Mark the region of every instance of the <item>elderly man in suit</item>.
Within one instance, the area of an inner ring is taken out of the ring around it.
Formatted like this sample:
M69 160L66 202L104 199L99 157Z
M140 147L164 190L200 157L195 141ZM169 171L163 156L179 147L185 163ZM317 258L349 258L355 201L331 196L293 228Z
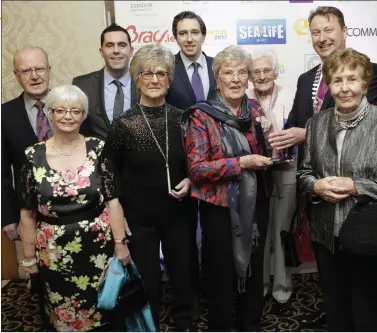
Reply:
M1 120L2 172L2 226L9 239L14 240L18 238L17 227L20 217L20 212L17 195L17 185L22 164L25 154L24 152L26 148L40 141L48 139L52 134L52 129L49 121L44 109L44 102L48 94L50 77L50 67L47 54L44 50L38 47L21 48L15 53L13 62L14 66L14 74L17 81L23 89L22 95L2 105Z
M18 235L17 228L20 218L20 208L18 202L18 181L20 177L21 168L25 157L25 149L30 146L40 141L46 140L52 136L52 128L48 118L45 112L45 102L49 90L50 72L50 67L47 54L41 47L27 47L19 50L15 53L13 61L14 69L13 71L16 79L23 89L22 93L19 97L2 104L1 119L1 137L2 157L1 162L2 168L1 201L2 205L1 216L1 222L4 230L8 238L12 240L18 240ZM39 296L39 304L44 325L48 326L48 320L45 315L43 295ZM32 289L37 290L38 286L37 280L32 280Z
M180 50L175 56L175 71L173 81L168 91L168 94L166 99L168 103L180 109L184 110L202 100L205 100L215 92L216 88L212 65L213 58L206 55L202 50L202 46L206 36L206 26L201 17L190 11L184 11L174 17L172 25L172 30Z
M281 149L285 149L299 144L298 160L299 166L303 157L303 144L306 132L305 127L306 123L315 113L335 106L334 101L329 90L326 86L322 77L322 66L321 64L301 75L298 80L296 93L293 106L288 119L290 128L282 131L271 134L269 141L273 148ZM347 28L345 24L343 13L337 8L329 6L321 6L311 12L308 20L310 25L310 31L312 39L312 43L315 51L323 60L335 50L340 49L345 49L346 45L347 32ZM373 77L368 89L367 98L370 103L377 104L377 64L373 64Z
M72 84L77 86L85 92L89 100L89 113L87 119L83 122L81 130L82 134L86 136L94 136L104 140L106 137L111 124L113 120L124 112L130 109L139 99L140 95L129 73L129 63L134 51L131 45L131 39L127 30L117 24L113 23L101 33L101 47L99 51L105 62L105 67L101 70L73 78Z

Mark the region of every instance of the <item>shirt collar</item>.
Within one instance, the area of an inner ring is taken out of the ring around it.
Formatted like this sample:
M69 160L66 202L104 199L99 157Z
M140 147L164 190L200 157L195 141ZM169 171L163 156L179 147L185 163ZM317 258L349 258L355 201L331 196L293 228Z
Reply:
M186 71L188 70L188 69L194 61L191 60L184 55L182 51L180 51L180 55L185 67ZM205 67L206 61L205 57L203 53L201 53L201 54L197 60L195 61L203 68Z
M28 94L24 93L23 95L26 111L29 112L32 110L35 104L38 100L35 99L29 96ZM48 94L46 94L41 100L42 102L46 103L47 98Z
M127 87L131 80L130 72L128 70L127 73L122 77L117 81L120 81L124 87ZM104 70L104 78L106 85L110 85L116 79L112 77L110 73L105 69Z

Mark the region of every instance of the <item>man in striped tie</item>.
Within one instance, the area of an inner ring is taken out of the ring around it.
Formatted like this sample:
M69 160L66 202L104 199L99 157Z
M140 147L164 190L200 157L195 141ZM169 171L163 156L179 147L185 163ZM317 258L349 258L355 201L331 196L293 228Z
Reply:
M4 232L10 240L17 240L19 237L17 229L20 218L20 209L18 203L17 191L21 168L25 158L25 149L30 146L40 141L46 140L52 136L52 129L46 114L45 105L45 101L49 90L50 74L50 67L47 54L41 47L30 47L20 49L15 53L13 61L15 79L23 89L21 95L14 99L2 104L1 119L1 146L2 150L1 169L2 180L1 187L1 221ZM34 275L32 278L32 290L37 291L39 286L38 276ZM39 297L40 309L44 307L43 297ZM47 319L44 315L44 311L41 311L43 321L47 324ZM18 252L18 260L23 259Z

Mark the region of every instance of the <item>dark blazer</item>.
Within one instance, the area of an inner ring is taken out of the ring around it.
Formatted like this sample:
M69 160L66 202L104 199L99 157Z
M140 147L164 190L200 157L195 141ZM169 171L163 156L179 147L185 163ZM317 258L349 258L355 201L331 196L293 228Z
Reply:
M73 78L72 84L77 86L82 90L83 90L88 97L89 101L89 111L87 119L82 124L80 131L84 136L93 136L103 140L105 140L111 124L108 118L105 110L104 93L104 69L97 71ZM131 107L139 101L140 95L133 80L131 78Z
M292 109L289 115L288 120L289 127L296 127L305 128L306 123L313 115L314 111L313 111L312 88L317 70L318 70L319 65L300 75L297 84L297 88ZM377 64L373 64L373 74L367 94L368 103L377 104ZM321 108L321 110L325 110L334 107L335 104L329 90L328 90ZM298 148L298 166L301 162L303 157L303 144L300 144Z
M166 99L167 103L181 110L185 110L196 103L196 99L195 94L185 68L185 67L179 52L175 56L175 70L173 82L171 84L167 94ZM210 85L207 98L210 98L216 91L216 86L214 74L212 70L212 66L213 58L208 56L203 52L203 53L206 58L208 70L209 80Z
M1 222L2 226L14 223L18 223L20 219L20 209L18 204L17 185L20 176L20 172L25 156L25 149L39 141L32 127L28 117L24 102L23 93L20 96L12 100L2 104L1 117L1 141L2 152L1 165L2 187L1 198L2 202L1 217ZM11 167L13 167L15 184L15 189L13 186L13 177Z

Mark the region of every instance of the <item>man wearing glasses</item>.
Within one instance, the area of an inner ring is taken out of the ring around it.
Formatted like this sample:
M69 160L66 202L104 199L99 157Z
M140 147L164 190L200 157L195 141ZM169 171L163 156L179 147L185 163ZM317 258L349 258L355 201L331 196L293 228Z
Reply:
M19 49L15 54L13 59L14 69L13 71L16 79L23 89L22 95L12 100L2 104L1 120L2 136L1 140L2 154L2 220L1 220L3 228L7 236L10 240L14 240L18 239L17 227L20 217L20 210L18 205L17 192L17 185L21 168L25 155L24 151L28 147L40 141L46 140L52 136L52 129L44 108L46 97L49 89L50 73L50 68L47 54L44 50L38 47Z
M140 95L129 73L129 62L134 53L131 43L131 39L127 30L117 24L113 23L101 33L101 47L99 51L105 62L105 67L101 70L73 78L72 84L77 86L85 92L89 100L89 111L87 119L82 124L81 131L84 136L94 136L99 138L105 140L112 121L134 105L139 99Z

